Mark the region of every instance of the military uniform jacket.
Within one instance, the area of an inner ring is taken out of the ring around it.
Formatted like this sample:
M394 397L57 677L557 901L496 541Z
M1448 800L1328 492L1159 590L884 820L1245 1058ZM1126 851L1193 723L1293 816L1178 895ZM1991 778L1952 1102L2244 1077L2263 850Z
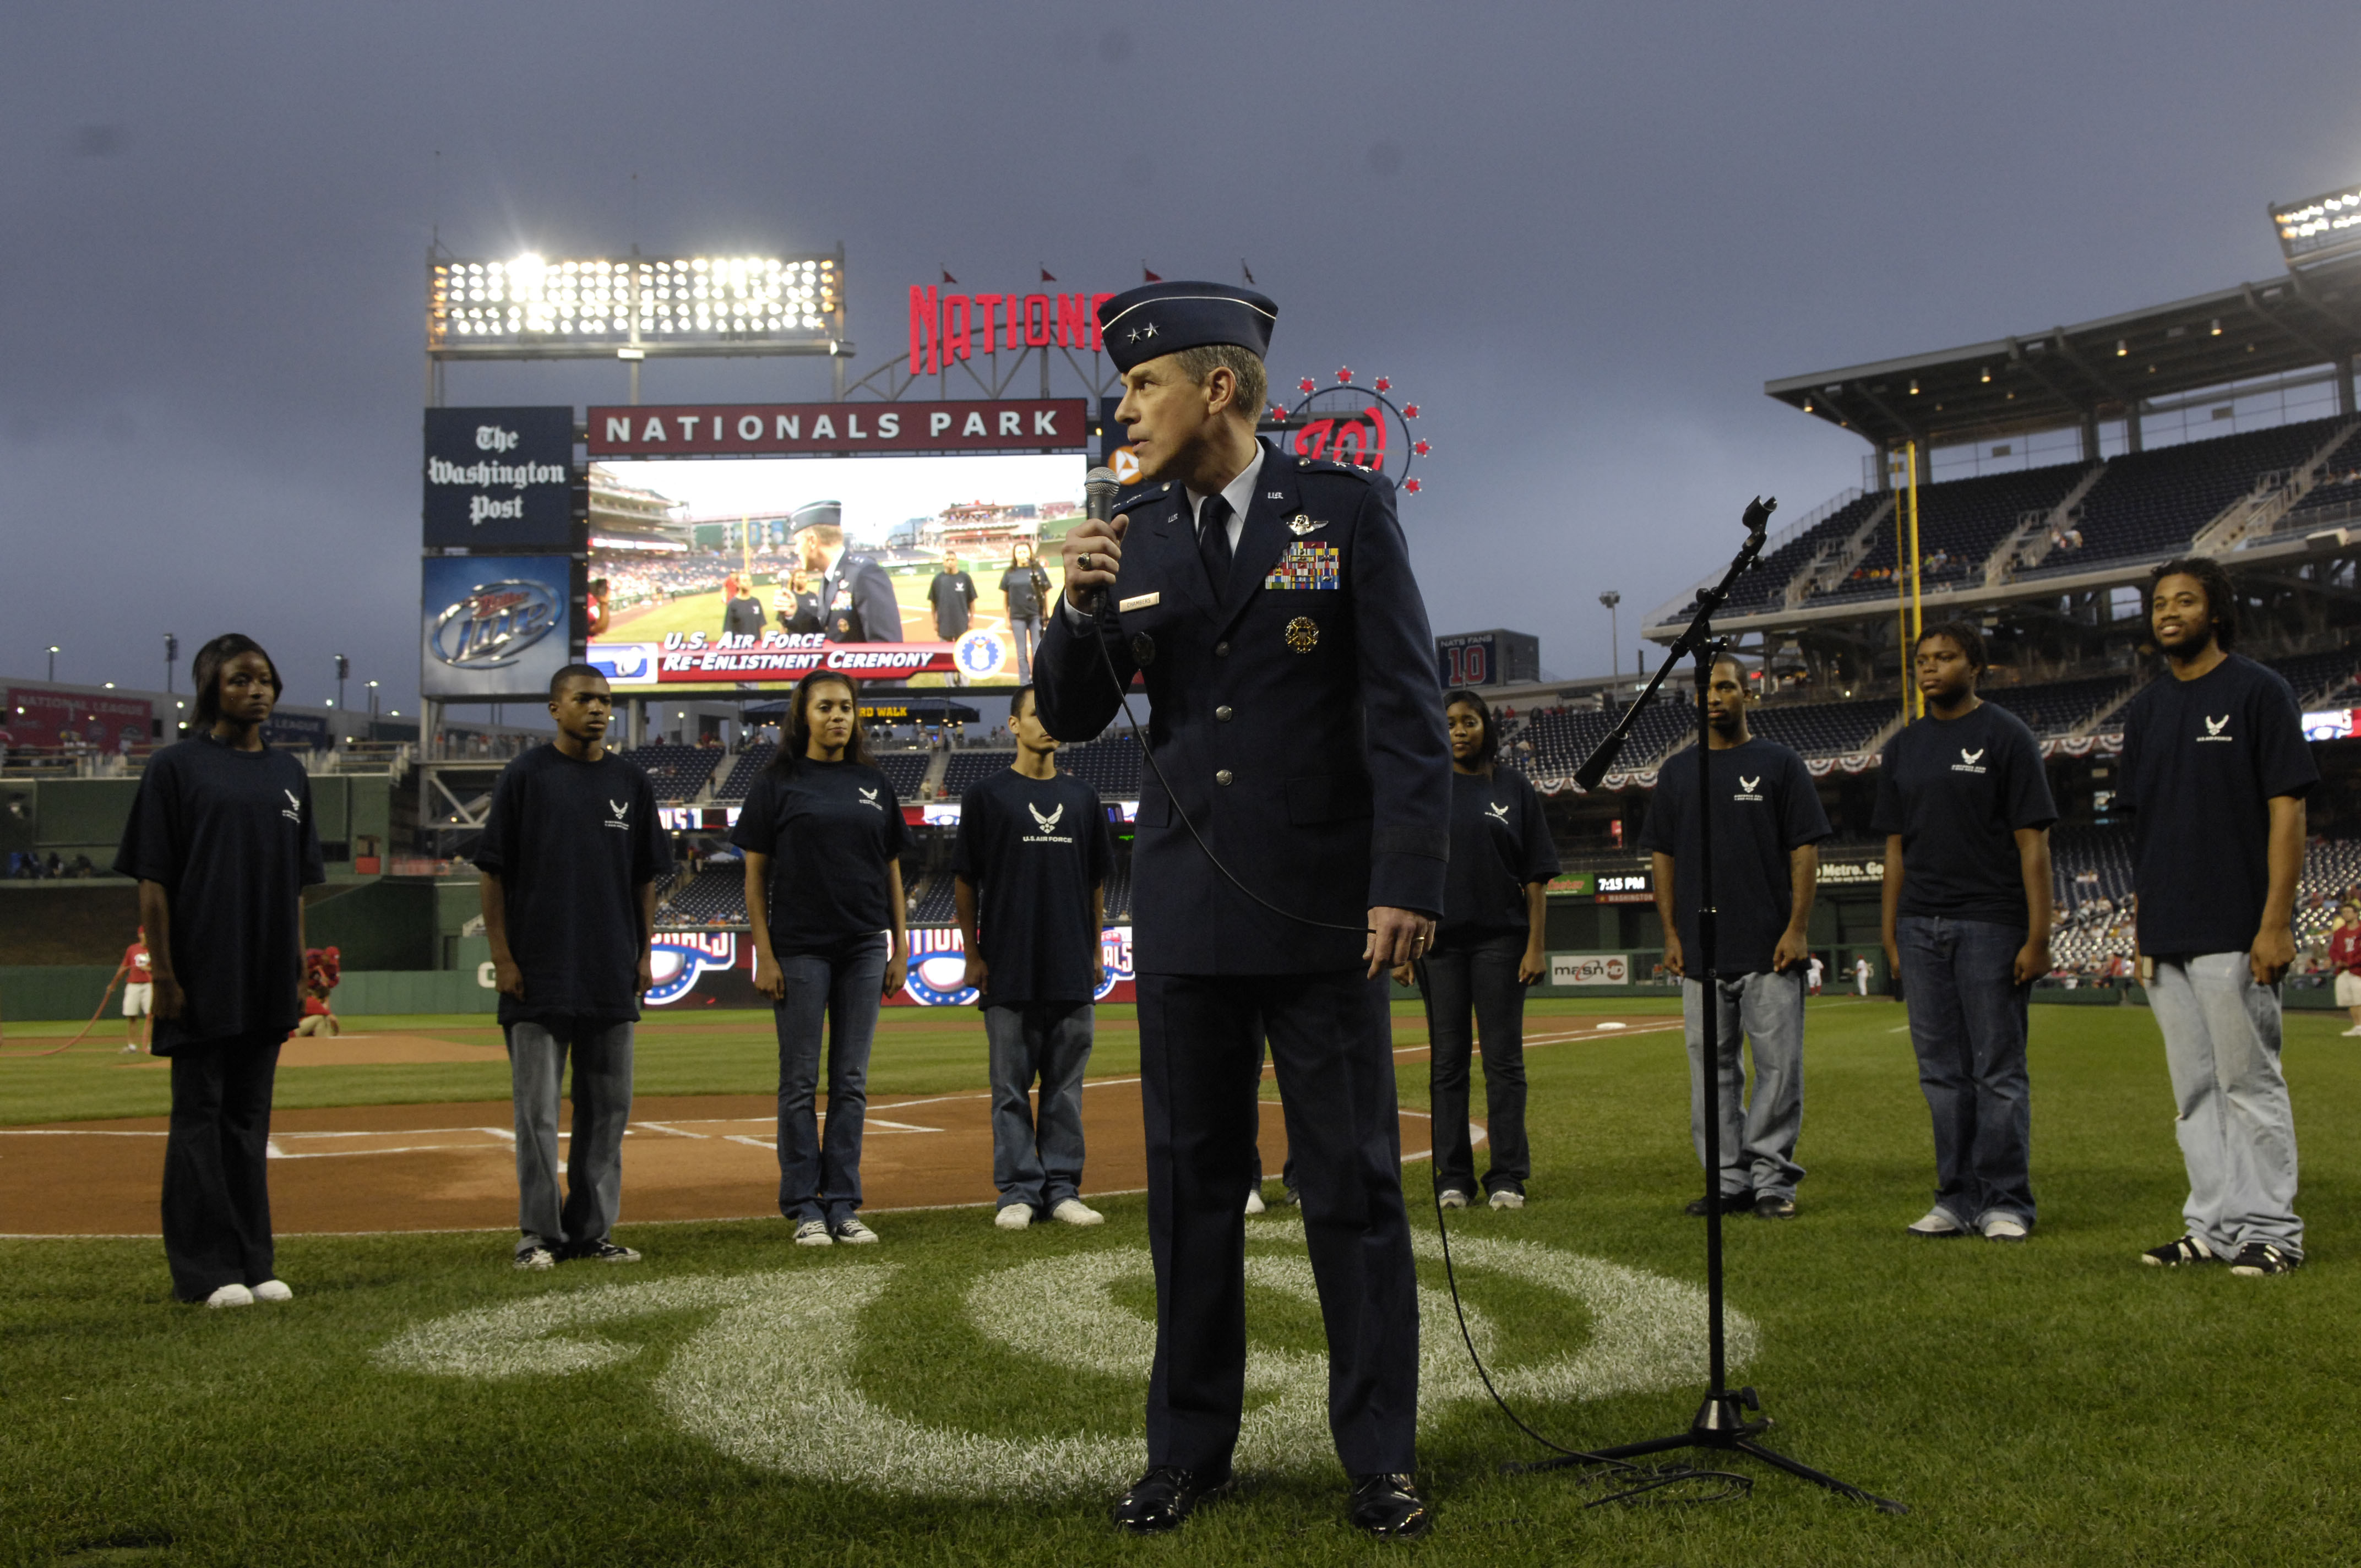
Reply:
M1266 446L1224 598L1218 601L1202 561L1184 487L1160 481L1118 498L1116 512L1129 517L1115 608L1079 630L1062 602L1052 610L1035 662L1039 715L1051 733L1078 742L1096 736L1120 710L1107 660L1124 685L1143 674L1150 701L1149 742L1170 795L1151 770L1143 774L1134 857L1134 957L1140 972L1202 975L1326 971L1363 963L1367 908L1381 905L1439 913L1448 850L1450 758L1429 620L1411 570L1389 481L1342 465L1289 457ZM1279 908L1345 928L1310 927L1266 910L1228 881L1191 838L1174 807L1185 812L1228 871Z
M902 641L901 615L890 576L873 557L848 551L824 576L820 597L828 640L840 642L898 642Z

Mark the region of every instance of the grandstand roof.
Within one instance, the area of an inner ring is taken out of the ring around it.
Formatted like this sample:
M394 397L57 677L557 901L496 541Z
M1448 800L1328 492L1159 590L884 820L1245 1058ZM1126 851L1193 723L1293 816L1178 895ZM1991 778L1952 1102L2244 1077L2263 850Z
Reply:
M1915 438L1922 446L1951 444L2123 416L2130 404L2345 360L2361 347L2361 255L2073 326L2056 326L1969 345L1767 381L1765 394L1886 447Z

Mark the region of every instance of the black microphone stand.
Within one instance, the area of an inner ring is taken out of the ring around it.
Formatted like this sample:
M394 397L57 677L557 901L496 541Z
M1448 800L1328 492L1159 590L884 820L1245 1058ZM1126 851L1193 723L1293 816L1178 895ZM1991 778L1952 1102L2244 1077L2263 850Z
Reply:
M1760 1444L1755 1437L1772 1425L1752 1387L1732 1390L1727 1387L1722 1205L1719 1185L1721 1127L1716 912L1713 894L1710 745L1707 702L1712 663L1729 644L1712 634L1711 621L1740 576L1753 565L1764 545L1768 521L1777 502L1755 499L1744 513L1748 537L1718 586L1700 593L1694 620L1664 658L1643 693L1575 773L1583 790L1594 790L1609 769L1635 723L1684 652L1694 657L1698 784L1697 950L1685 967L1706 987L1701 1017L1709 1350L1709 1388L1688 1430L1680 1433L1519 1466L1527 1472L1585 1465L1600 1459L1626 1459L1686 1448L1745 1453L1806 1481L1896 1515L1908 1511L1905 1505L1867 1492Z

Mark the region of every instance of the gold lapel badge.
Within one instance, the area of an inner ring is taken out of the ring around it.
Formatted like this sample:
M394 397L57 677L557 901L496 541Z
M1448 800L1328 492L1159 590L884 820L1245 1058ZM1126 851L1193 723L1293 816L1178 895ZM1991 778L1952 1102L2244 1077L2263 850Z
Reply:
M1300 653L1309 652L1317 645L1319 639L1319 629L1316 622L1309 616L1300 616L1291 620L1285 628L1285 639L1290 648Z

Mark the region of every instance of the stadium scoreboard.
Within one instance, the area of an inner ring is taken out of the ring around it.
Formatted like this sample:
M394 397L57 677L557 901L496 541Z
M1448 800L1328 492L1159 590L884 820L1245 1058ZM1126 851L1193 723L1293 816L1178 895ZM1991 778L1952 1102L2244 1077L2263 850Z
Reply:
M2291 266L2323 260L2361 250L2361 185L2355 185L2284 205L2274 205L2269 212L2287 263Z

